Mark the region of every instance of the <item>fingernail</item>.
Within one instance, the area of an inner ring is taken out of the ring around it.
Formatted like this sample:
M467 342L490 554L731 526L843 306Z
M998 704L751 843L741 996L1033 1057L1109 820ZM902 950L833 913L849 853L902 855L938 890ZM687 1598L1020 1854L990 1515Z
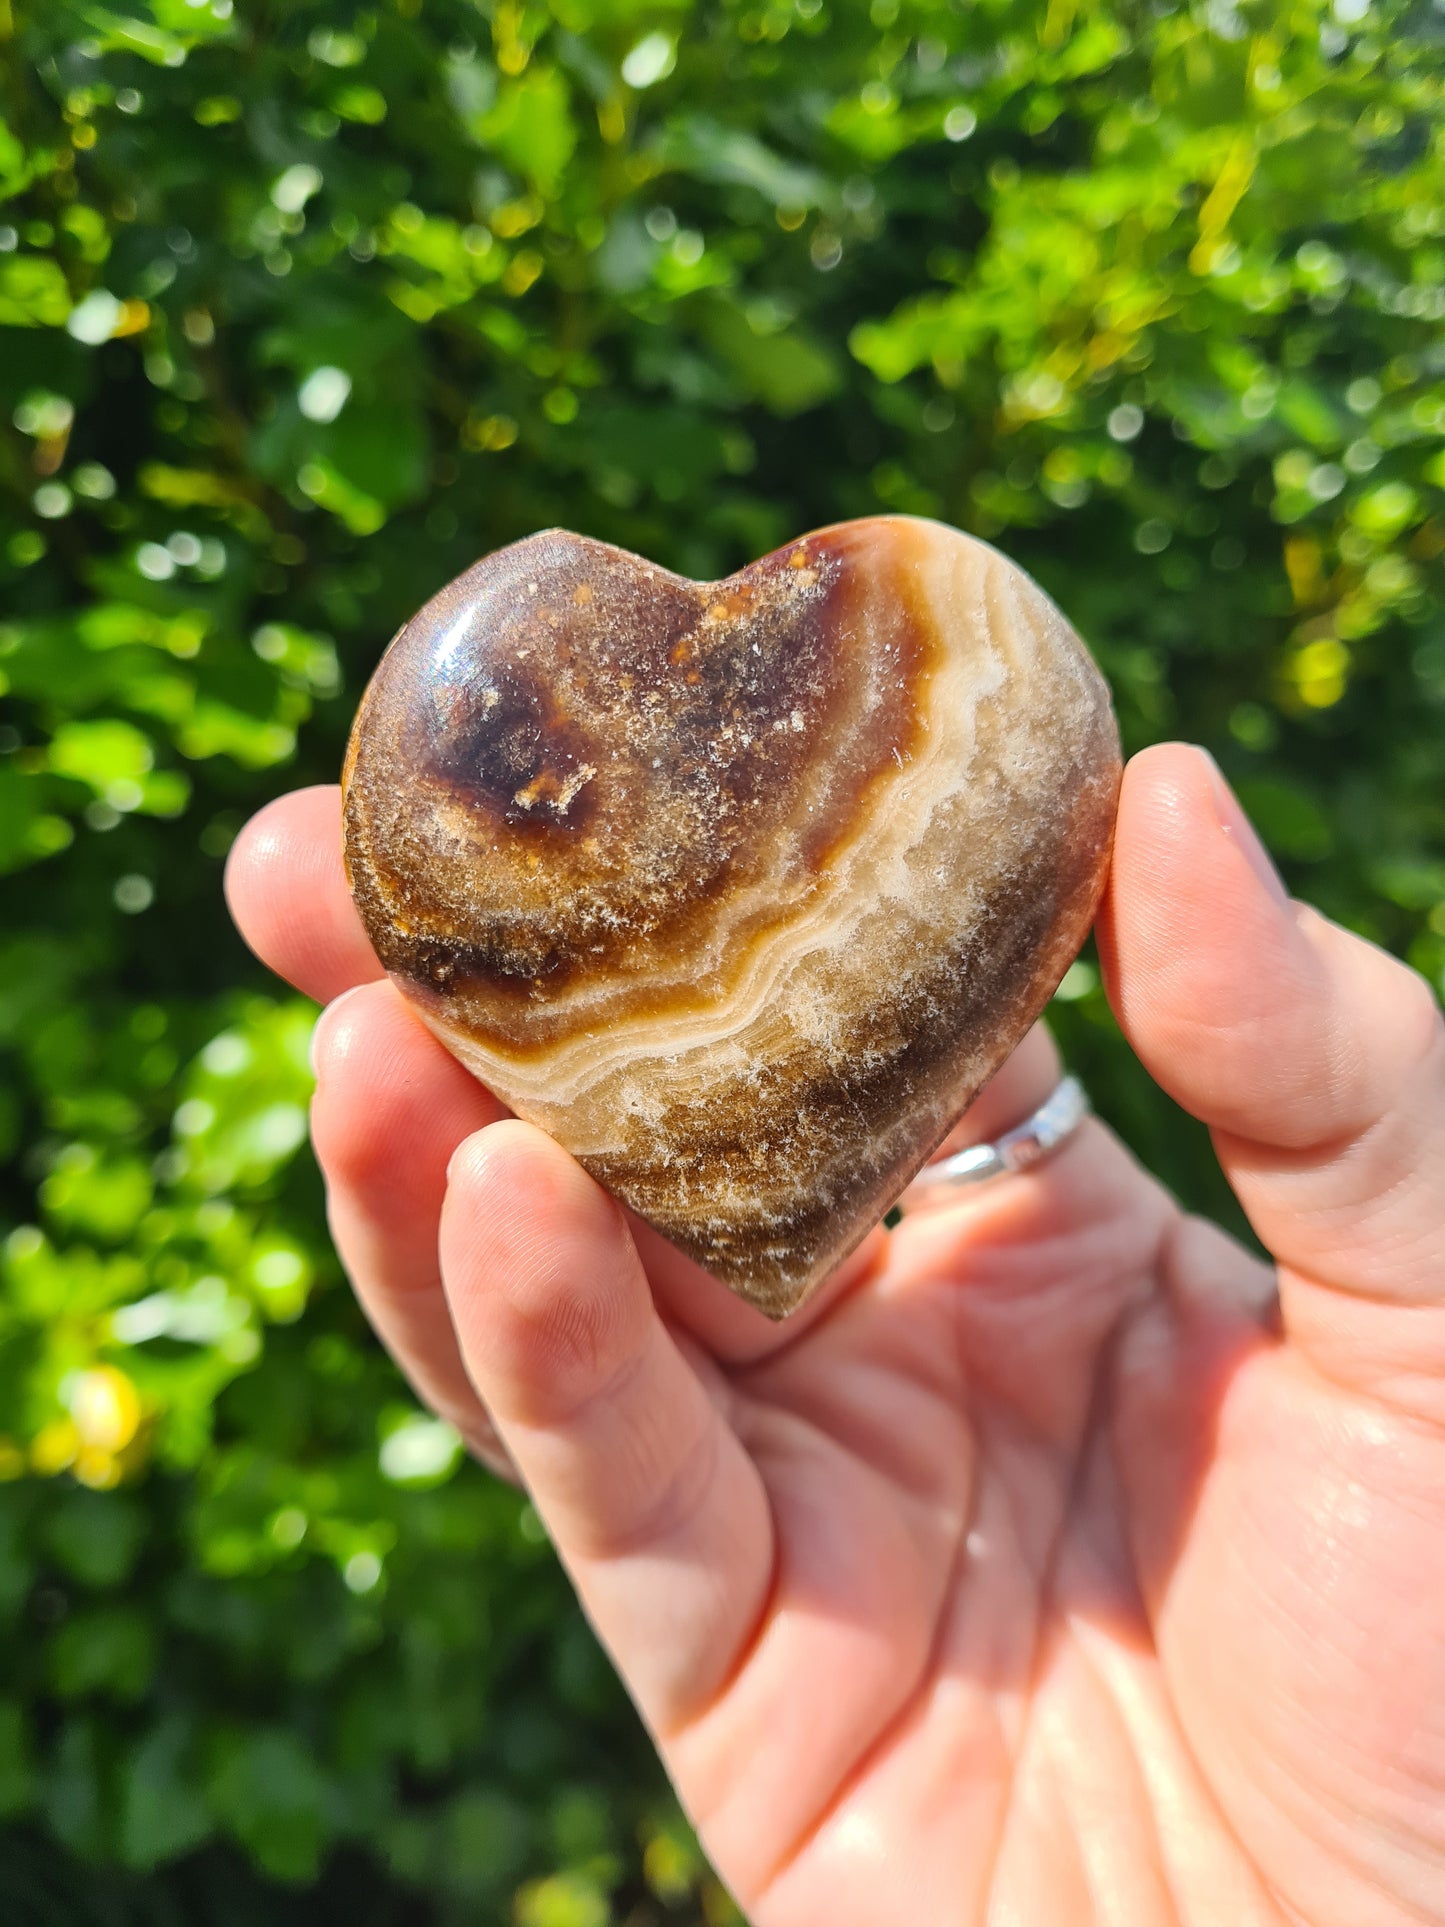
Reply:
M471 1143L473 1139L469 1136L464 1138L456 1146L449 1157L446 1169L446 1183L450 1187L463 1154Z
M1197 746L1205 763L1214 798L1217 819L1223 832L1238 849L1275 901L1284 907L1291 899L1274 864L1211 753L1201 746Z
M345 1002L366 986L353 986L328 1003L319 1014L313 1027L308 1046L308 1057L314 1079L320 1076L320 1069L318 1060L323 1028L329 1029L329 1021Z

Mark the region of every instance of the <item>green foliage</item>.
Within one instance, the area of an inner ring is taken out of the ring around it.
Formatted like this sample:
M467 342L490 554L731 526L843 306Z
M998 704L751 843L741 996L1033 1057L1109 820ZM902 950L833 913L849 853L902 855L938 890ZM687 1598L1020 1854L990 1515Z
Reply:
M107 0L0 0L0 297L5 415L0 451L0 865L10 880L0 939L3 1290L0 1294L0 1911L7 1920L511 1920L533 1927L731 1918L521 1500L484 1479L378 1355L338 1275L305 1142L310 1009L262 979L225 926L219 865L244 815L282 787L335 777L350 711L385 639L422 600L484 551L549 523L578 528L709 577L811 525L883 507L937 515L995 539L1036 573L1092 641L1114 685L1128 745L1179 732L1213 746L1302 894L1445 981L1445 153L1441 14L1420 0L1210 0L1151 8L1125 0L497 0ZM1105 1111L1193 1204L1231 1216L1205 1145L1127 1059L1086 958L1065 979L1055 1017Z

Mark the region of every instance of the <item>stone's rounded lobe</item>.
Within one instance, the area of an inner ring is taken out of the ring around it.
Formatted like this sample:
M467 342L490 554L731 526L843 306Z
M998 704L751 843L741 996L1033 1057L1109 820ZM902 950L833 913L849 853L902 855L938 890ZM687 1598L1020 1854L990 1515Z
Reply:
M343 773L347 874L378 957L441 1040L516 1111L546 1129L617 1195L720 1278L775 1317L793 1309L877 1221L1045 1005L1086 934L1104 883L1120 775L1118 740L1105 685L1074 632L1027 576L989 547L940 524L889 515L818 530L717 584L695 584L591 539L551 530L489 556L439 594L399 633L363 697Z

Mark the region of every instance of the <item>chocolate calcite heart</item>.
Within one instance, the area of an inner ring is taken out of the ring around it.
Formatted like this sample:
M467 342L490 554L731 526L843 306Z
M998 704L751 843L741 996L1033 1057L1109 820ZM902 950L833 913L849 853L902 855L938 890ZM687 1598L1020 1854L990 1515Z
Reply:
M355 899L381 961L441 1041L520 1115L544 1127L604 1185L714 1274L774 1317L796 1307L877 1221L1035 1019L1085 937L1104 882L1120 775L1117 734L1105 685L1075 633L1029 577L989 547L938 523L885 515L806 535L720 583L697 584L594 540L551 530L489 556L437 595L394 640L363 698L344 770L346 860Z

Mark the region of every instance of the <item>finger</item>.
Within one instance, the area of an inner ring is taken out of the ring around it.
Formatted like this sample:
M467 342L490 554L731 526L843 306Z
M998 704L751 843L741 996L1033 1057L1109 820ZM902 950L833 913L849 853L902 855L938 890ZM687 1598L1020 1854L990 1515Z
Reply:
M1017 1049L985 1087L939 1147L930 1164L941 1162L966 1148L988 1142L1025 1122L1044 1102L1059 1083L1062 1068L1057 1048L1044 1022L1033 1025ZM983 1188L927 1181L927 1167L898 1201L905 1223L910 1226L924 1216L934 1219L979 1201Z
M318 1019L312 1053L317 1082L312 1112L312 1137L328 1186L328 1214L338 1251L369 1319L423 1399L461 1431L474 1451L495 1469L510 1468L463 1366L440 1278L436 1240L448 1161L465 1136L508 1114L502 1104L459 1065L413 1016L394 987L384 982L343 993ZM799 1320L783 1328L746 1304L641 1221L631 1220L662 1314L724 1358L746 1360L770 1355L804 1328ZM816 1318L865 1268L855 1264L842 1268L807 1308Z
M379 979L383 974L352 901L343 869L340 788L317 786L285 795L265 807L242 829L228 857L224 884L231 914L247 942L263 963L320 1003L357 984Z
M1289 900L1212 761L1198 750L1172 744L1137 756L1126 773L1100 945L1114 1007L1133 1046L1164 1089L1211 1126L1222 1163L1256 1230L1280 1263L1285 1325L1328 1346L1341 1367L1364 1345L1376 1370L1406 1329L1374 1314L1410 1305L1435 1322L1410 1324L1445 1365L1442 1199L1445 1195L1445 1030L1424 980L1384 952Z
M396 990L386 982L358 987L332 1003L318 1021L312 1050L318 1083L312 1105L312 1137L327 1182L328 1216L337 1248L368 1318L423 1401L457 1428L477 1457L508 1477L512 1470L461 1359L441 1280L437 1243L448 1161L463 1139L505 1113L495 1099L449 1056L407 1009Z
M722 1364L735 1367L773 1356L798 1342L845 1299L875 1277L887 1257L888 1238L881 1226L872 1228L860 1244L799 1308L780 1321L771 1319L720 1282L641 1219L628 1212L629 1229L665 1321L679 1328Z
M443 1277L466 1366L578 1587L584 1605L657 1732L673 1732L708 1704L724 1683L764 1607L773 1561L769 1506L758 1473L725 1420L726 1384L700 1357L687 1358L657 1312L622 1212L556 1145L530 1126L507 1120L468 1139L453 1162L440 1235Z

